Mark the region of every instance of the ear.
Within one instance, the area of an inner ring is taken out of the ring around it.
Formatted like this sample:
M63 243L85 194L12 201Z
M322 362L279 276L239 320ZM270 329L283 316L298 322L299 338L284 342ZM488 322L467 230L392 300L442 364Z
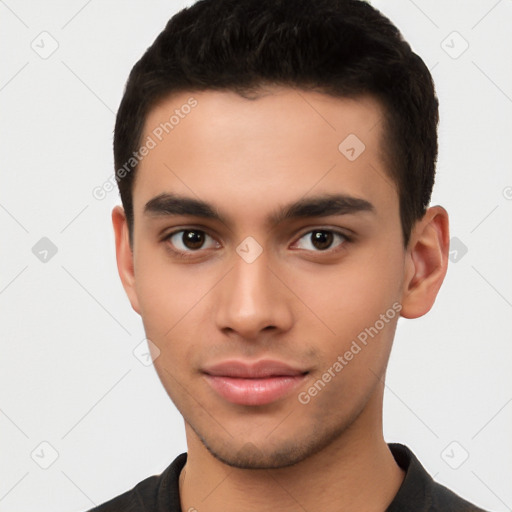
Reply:
M429 208L422 219L417 222L413 229L406 253L405 272L402 294L402 305L401 316L408 318L415 318L425 315L432 307L447 271L449 250L449 225L448 214L445 209L440 206L435 206Z
M140 314L140 310L135 285L135 281L133 257L133 252L130 245L128 224L124 210L121 206L116 206L112 211L112 221L115 235L117 267L120 278L125 291L129 299L133 309Z

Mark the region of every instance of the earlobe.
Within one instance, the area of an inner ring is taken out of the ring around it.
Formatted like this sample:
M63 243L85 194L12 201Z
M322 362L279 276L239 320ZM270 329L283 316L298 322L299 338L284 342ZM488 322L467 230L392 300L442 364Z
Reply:
M135 276L132 247L130 247L129 230L124 209L120 206L116 206L112 211L112 220L115 237L116 253L117 266L119 275L123 286L133 308L136 312L140 314L140 310L135 285Z
M416 318L424 315L432 308L447 271L449 250L449 228L448 213L440 205L429 208L422 219L418 221L412 231L409 245L406 254L405 273L402 294L402 306L401 315L406 318Z

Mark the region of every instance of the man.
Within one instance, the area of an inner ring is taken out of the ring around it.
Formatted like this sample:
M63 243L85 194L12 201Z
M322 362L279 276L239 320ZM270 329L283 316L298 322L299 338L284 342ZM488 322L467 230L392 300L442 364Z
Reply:
M112 212L119 273L133 309L141 315L159 379L185 420L188 449L160 475L151 477L94 511L325 511L476 511L481 510L432 480L409 448L385 442L382 432L382 407L385 373L398 318L417 318L429 312L448 269L448 213L440 206L429 207L437 155L438 103L429 71L389 21L364 1L348 0L203 0L173 17L130 74L117 117L114 140L116 174L123 204Z

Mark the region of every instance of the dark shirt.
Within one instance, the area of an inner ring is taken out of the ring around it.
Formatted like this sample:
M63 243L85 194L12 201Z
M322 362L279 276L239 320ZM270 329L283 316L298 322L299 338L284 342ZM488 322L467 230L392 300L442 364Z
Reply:
M397 463L406 473L404 480L394 499L385 512L484 512L483 510L466 501L453 492L433 480L423 467L412 451L406 446L396 443L390 443L389 447ZM187 454L183 453L176 458L160 475L147 478L138 484L132 489L88 512L181 512L179 492L179 476L187 458Z

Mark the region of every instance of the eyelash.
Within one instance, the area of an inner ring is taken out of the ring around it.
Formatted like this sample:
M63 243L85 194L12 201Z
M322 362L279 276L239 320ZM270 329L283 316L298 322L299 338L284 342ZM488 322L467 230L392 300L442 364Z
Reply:
M211 238L215 239L202 229L194 228L181 228L183 229L176 230L164 236L162 241L166 243L167 249L175 256L181 259L190 259L195 257L202 249L184 251L175 249L171 247L170 240L174 235L188 231L194 231L202 233ZM301 234L297 239L297 242L306 236L319 231L329 233L340 236L344 239L336 248L323 250L310 251L306 249L301 249L310 252L322 254L332 254L344 249L345 245L352 242L353 238L344 232L328 228L314 228Z

